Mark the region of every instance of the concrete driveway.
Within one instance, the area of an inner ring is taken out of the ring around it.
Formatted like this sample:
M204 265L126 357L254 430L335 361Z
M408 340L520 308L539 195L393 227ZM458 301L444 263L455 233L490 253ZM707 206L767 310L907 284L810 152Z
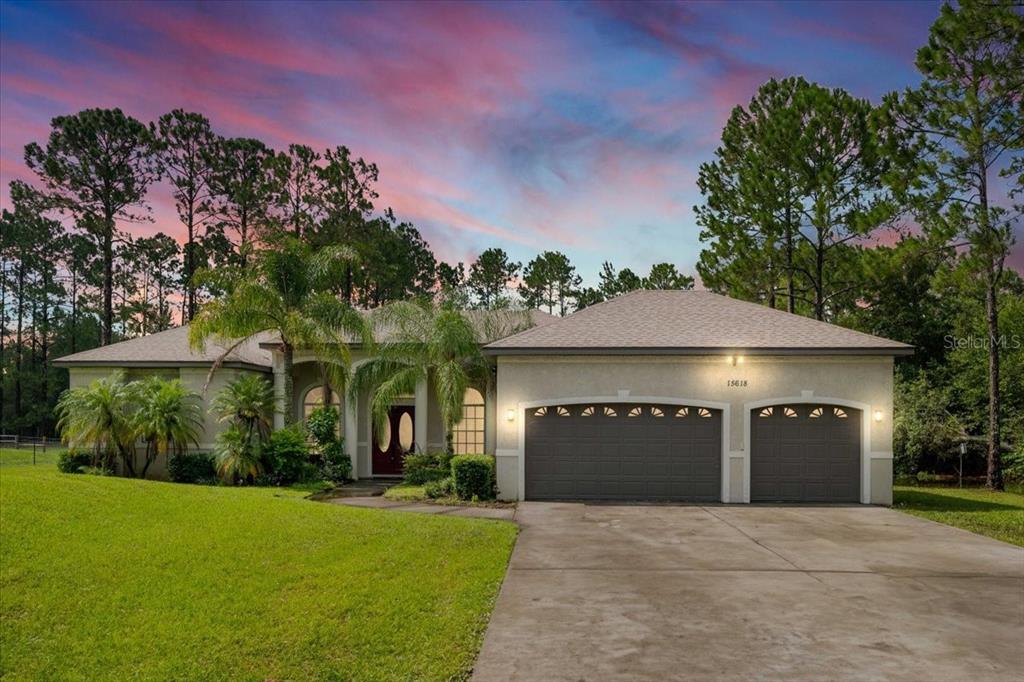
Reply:
M879 507L615 506L556 503L523 503L516 515L522 529L474 673L475 680L608 680L612 679L763 680L953 680L960 681L1021 680L1024 662L1024 549Z

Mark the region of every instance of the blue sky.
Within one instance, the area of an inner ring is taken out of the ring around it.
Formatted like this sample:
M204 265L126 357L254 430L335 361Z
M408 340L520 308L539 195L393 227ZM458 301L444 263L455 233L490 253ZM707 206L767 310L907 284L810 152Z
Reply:
M441 259L470 261L488 246L501 246L522 262L548 247L565 251L592 285L603 260L639 271L666 259L691 274L701 247L691 207L700 200L694 180L700 163L710 158L731 107L745 103L766 78L797 75L877 101L884 92L917 83L913 54L924 41L939 6L938 2L560 3L116 3L0 3L0 175L3 183L30 176L21 159L26 142L45 139L50 118L91 106L117 106L145 121L178 107L205 112L222 135L259 137L278 149L294 141L322 148L342 144L381 167L380 203L418 226ZM182 236L168 197L157 188L152 194L155 223L128 227L139 235L161 231Z

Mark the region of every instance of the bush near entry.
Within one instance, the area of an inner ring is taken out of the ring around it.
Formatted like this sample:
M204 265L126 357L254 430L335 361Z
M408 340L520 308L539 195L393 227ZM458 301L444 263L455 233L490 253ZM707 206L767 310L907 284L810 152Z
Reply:
M419 454L411 453L405 455L403 459L403 472L405 482L414 485L421 485L446 478L451 475L451 463L453 454L445 452Z
M455 494L462 500L490 500L495 498L495 460L491 455L474 454L454 456L451 461L451 470Z

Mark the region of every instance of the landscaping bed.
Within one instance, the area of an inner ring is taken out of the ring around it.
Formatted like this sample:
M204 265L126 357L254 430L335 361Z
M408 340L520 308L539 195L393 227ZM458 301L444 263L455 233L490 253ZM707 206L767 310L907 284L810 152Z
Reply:
M994 492L981 488L959 488L932 486L895 486L893 508L914 515L967 530L1020 546L1024 546L1024 492L1019 485L1005 492Z
M473 519L396 514L308 502L300 491L278 488L179 485L101 476L58 474L53 467L5 466L0 472L0 651L0 678L151 679L459 679L469 675L517 533L513 524Z
M460 506L502 508L515 508L516 503L493 500L464 500L454 495L432 498L428 496L425 485L403 483L389 488L383 495L385 499L397 501L420 502L450 506Z

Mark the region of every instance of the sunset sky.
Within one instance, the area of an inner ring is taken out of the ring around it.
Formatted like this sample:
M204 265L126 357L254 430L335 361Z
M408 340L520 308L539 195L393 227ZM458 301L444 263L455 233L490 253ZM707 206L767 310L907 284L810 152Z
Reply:
M632 3L385 4L271 3L0 3L0 172L5 207L11 179L31 179L21 157L25 143L45 140L50 118L89 107L118 107L146 122L176 107L204 112L223 136L256 136L278 149L294 141L320 148L342 144L381 167L380 203L417 225L441 259L471 261L484 247L501 246L522 262L549 247L567 253L591 285L603 260L645 272L653 262L669 260L691 274L700 248L692 207L700 201L695 182L698 165L711 157L730 108L744 103L767 78L797 75L877 101L883 93L917 83L913 54L924 41L940 4L928 2L753 2L636 5ZM182 233L166 190L151 191L155 223L130 227L135 234ZM1020 243L1012 257L1016 268L1024 269Z

